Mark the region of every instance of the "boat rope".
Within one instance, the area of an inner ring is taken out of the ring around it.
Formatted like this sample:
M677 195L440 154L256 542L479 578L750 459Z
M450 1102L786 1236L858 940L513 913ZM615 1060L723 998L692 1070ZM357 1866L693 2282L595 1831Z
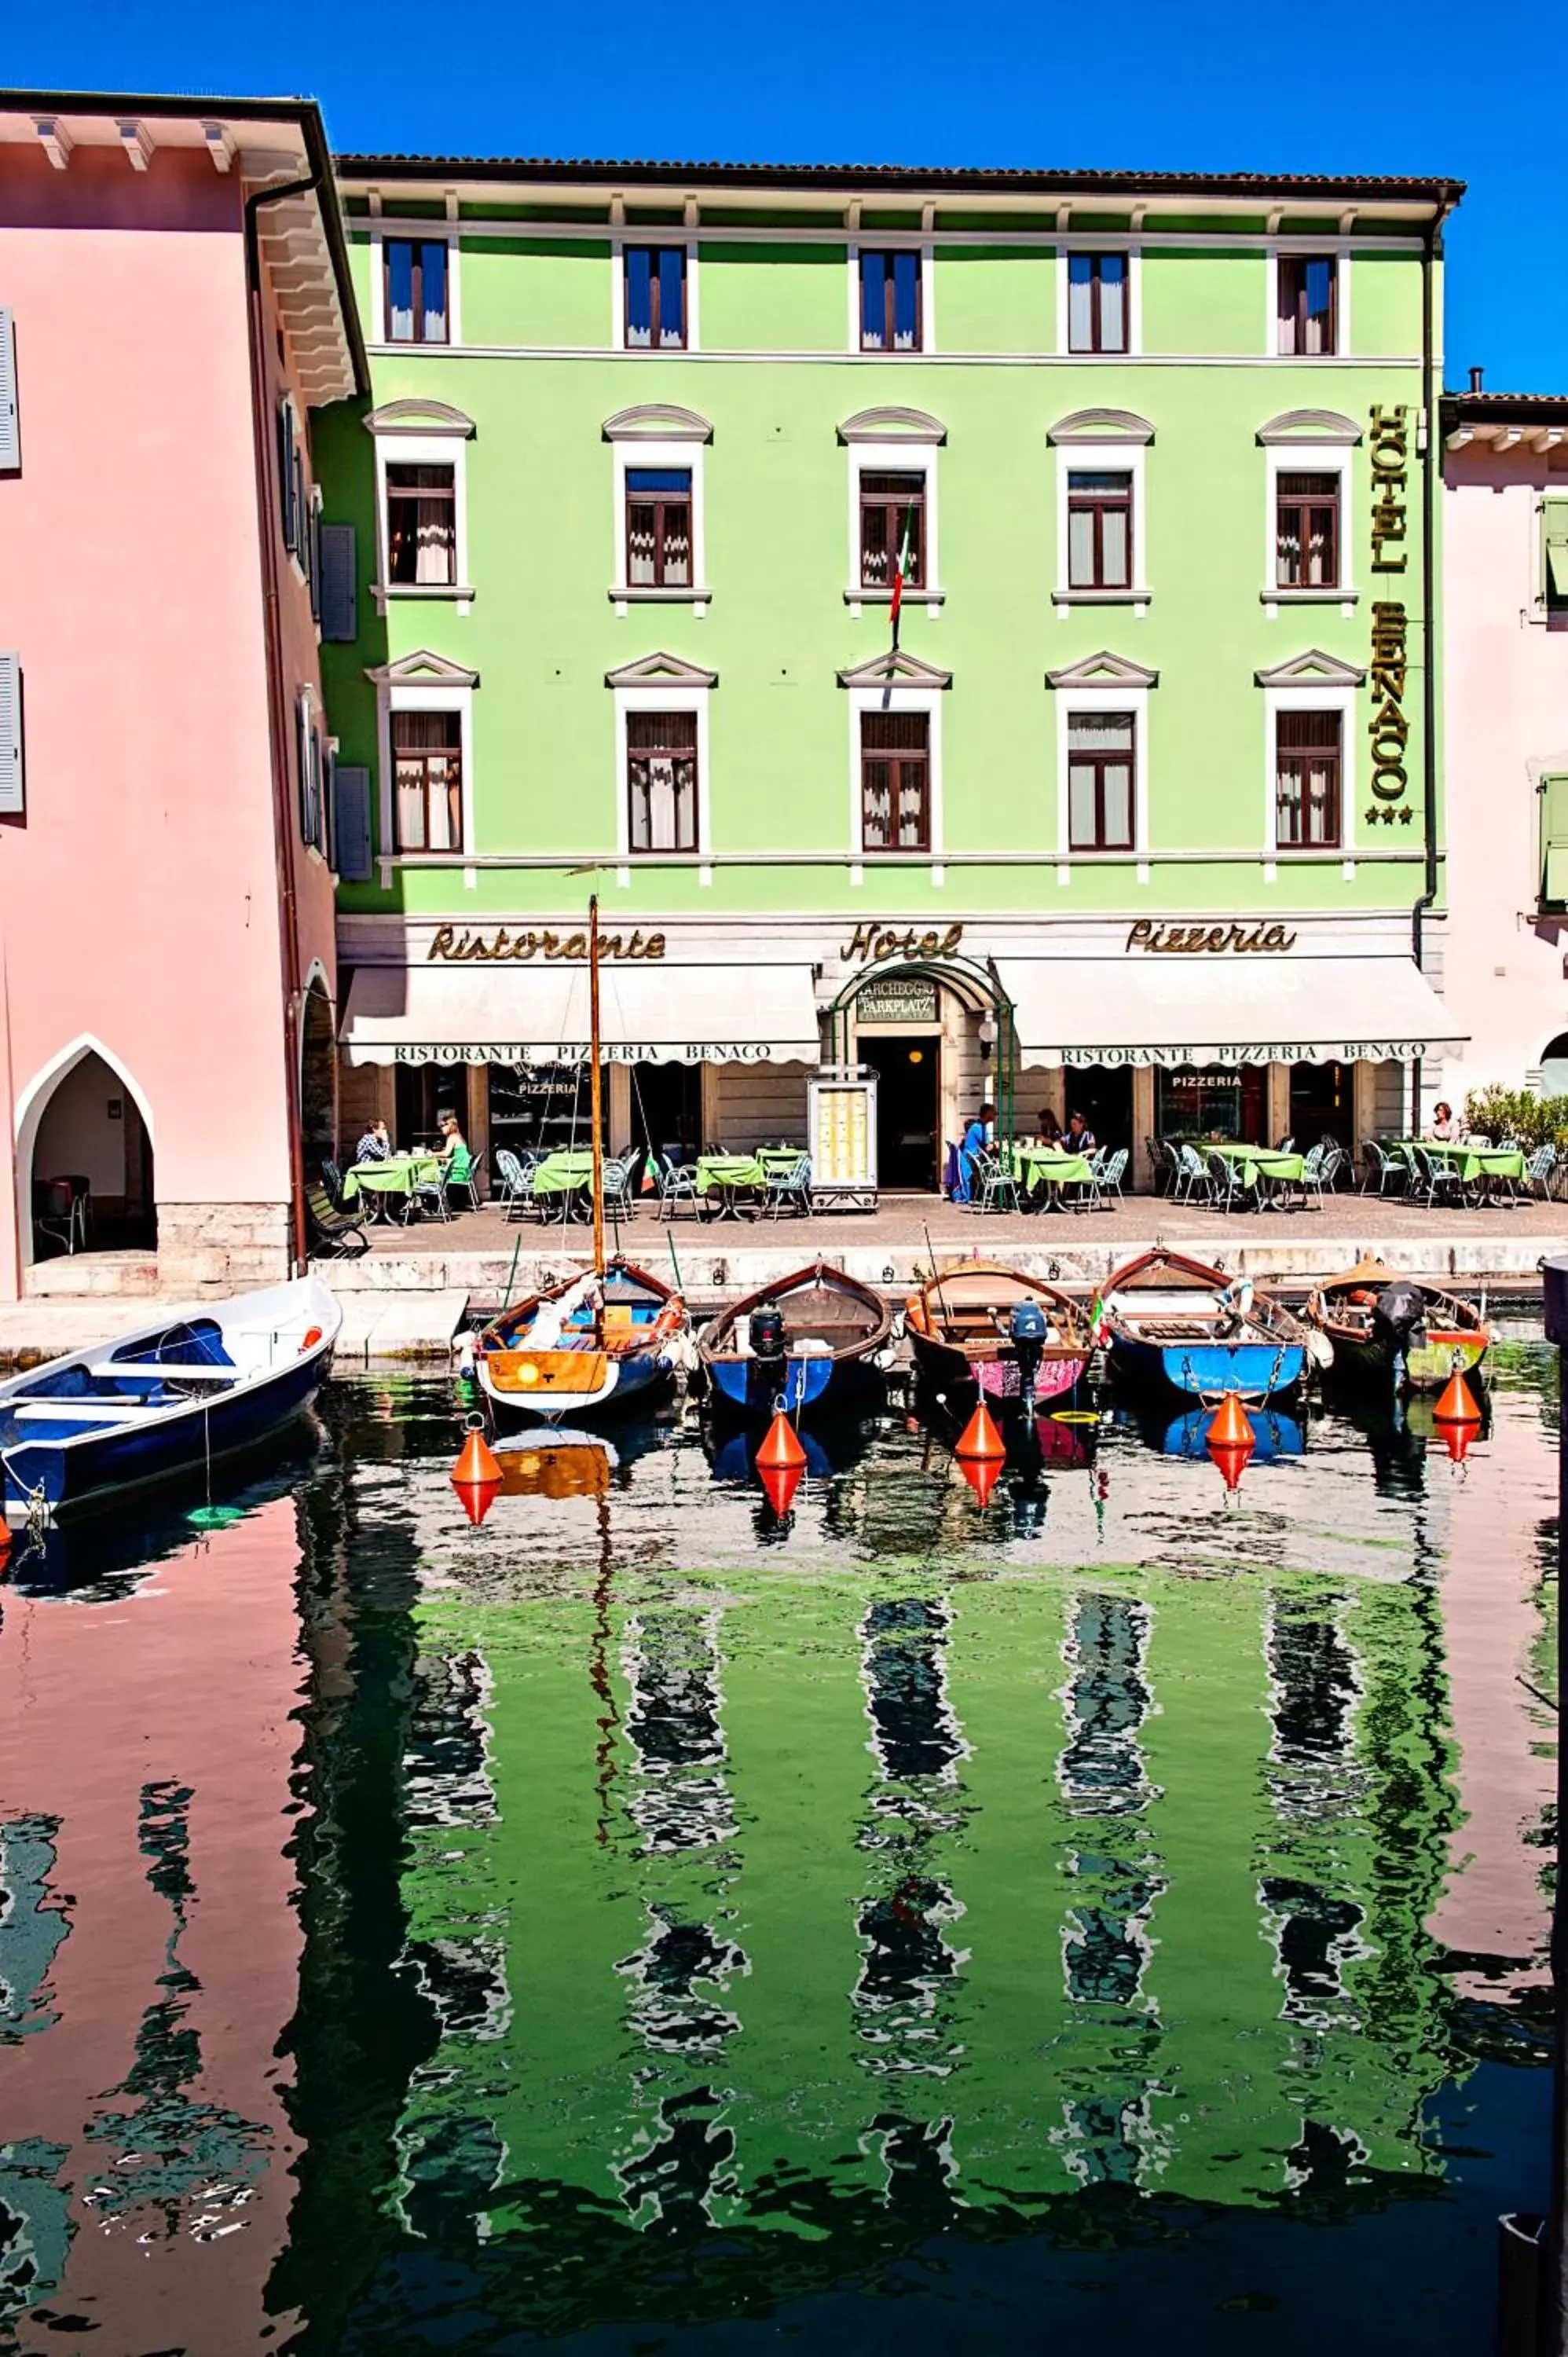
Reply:
M0 1463L7 1479L14 1484L23 1502L27 1536L37 1544L40 1543L50 1519L46 1488L42 1480L35 1487L27 1481L13 1464L8 1452L0 1449Z

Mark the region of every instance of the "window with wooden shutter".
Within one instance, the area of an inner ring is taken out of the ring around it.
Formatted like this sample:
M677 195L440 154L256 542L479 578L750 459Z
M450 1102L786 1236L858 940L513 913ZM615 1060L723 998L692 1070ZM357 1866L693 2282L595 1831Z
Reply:
M281 525L285 545L289 554L297 554L299 541L299 520L296 506L297 474L295 462L293 404L285 398L279 403L277 413L277 454Z
M1568 771L1543 775L1539 785L1539 842L1541 904L1553 909L1568 909Z
M21 459L14 326L13 314L8 307L0 306L0 473L15 472L20 469Z
M1543 593L1548 628L1568 630L1568 497L1547 496L1541 500L1541 570Z
M322 638L328 642L349 643L357 639L357 535L354 524L322 524L320 528L320 617Z
M335 765L333 770L335 868L341 882L365 882L371 878L372 854L371 824L370 772L367 767Z
M20 815L25 810L21 669L19 653L0 651L0 815Z

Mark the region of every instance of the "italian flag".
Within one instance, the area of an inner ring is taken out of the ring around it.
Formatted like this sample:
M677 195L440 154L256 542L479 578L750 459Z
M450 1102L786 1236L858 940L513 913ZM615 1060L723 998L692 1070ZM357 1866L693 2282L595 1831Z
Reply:
M895 563L890 609L893 644L897 646L899 619L904 588L909 571L913 534L914 508L910 506L907 511L903 536Z
M1107 1318L1103 1299L1097 1291L1090 1307L1089 1340L1091 1347L1098 1347L1103 1342L1107 1329Z

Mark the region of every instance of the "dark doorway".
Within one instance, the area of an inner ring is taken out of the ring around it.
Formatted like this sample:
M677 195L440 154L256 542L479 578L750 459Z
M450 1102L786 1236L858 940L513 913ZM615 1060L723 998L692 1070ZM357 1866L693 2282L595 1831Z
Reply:
M1095 1067L1067 1073L1064 1117L1080 1111L1100 1146L1133 1148L1133 1076L1131 1071ZM1020 1080L1020 1110L1016 1125L1020 1130L1034 1130L1037 1125L1037 1108L1026 1102L1027 1075Z
M1337 1063L1292 1065L1290 1076L1290 1130L1298 1151L1306 1152L1326 1134L1348 1149L1354 1149L1354 1065Z
M465 1139L470 1136L469 1103L469 1068L465 1065L438 1065L397 1066L395 1076L395 1144L400 1150L432 1150L439 1142L438 1115L446 1111L455 1114Z
M878 1182L881 1189L935 1190L938 1185L938 1115L940 1035L937 1033L859 1039L859 1060L877 1073L877 1135Z
M694 1162L702 1142L702 1066L691 1064L668 1062L633 1067L631 1085L631 1134L634 1146L644 1147L651 1156L668 1156L679 1164Z

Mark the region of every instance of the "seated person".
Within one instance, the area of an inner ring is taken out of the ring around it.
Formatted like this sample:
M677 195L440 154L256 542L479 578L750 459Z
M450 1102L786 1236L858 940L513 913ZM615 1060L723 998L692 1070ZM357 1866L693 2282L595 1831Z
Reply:
M387 1125L383 1119L376 1118L370 1122L358 1142L355 1152L355 1161L360 1163L384 1161L392 1157L392 1148Z
M1086 1156L1096 1151L1097 1141L1081 1112L1075 1110L1069 1115L1065 1134L1061 1142L1066 1151Z
M1426 1137L1434 1142L1451 1143L1459 1141L1463 1134L1462 1125L1456 1119L1449 1103L1445 1101L1439 1101L1434 1108L1432 1121L1425 1133Z
M1061 1126L1055 1114L1048 1106L1041 1110L1038 1118L1038 1137L1041 1144L1051 1146L1058 1146L1061 1140Z
M981 1105L978 1116L971 1122L965 1131L958 1157L960 1180L952 1200L968 1203L972 1199L972 1164L974 1156L994 1142L995 1106L988 1101Z
M435 1149L437 1157L444 1166L446 1178L460 1185L468 1179L471 1167L469 1152L455 1114L448 1111L438 1115L439 1139Z

